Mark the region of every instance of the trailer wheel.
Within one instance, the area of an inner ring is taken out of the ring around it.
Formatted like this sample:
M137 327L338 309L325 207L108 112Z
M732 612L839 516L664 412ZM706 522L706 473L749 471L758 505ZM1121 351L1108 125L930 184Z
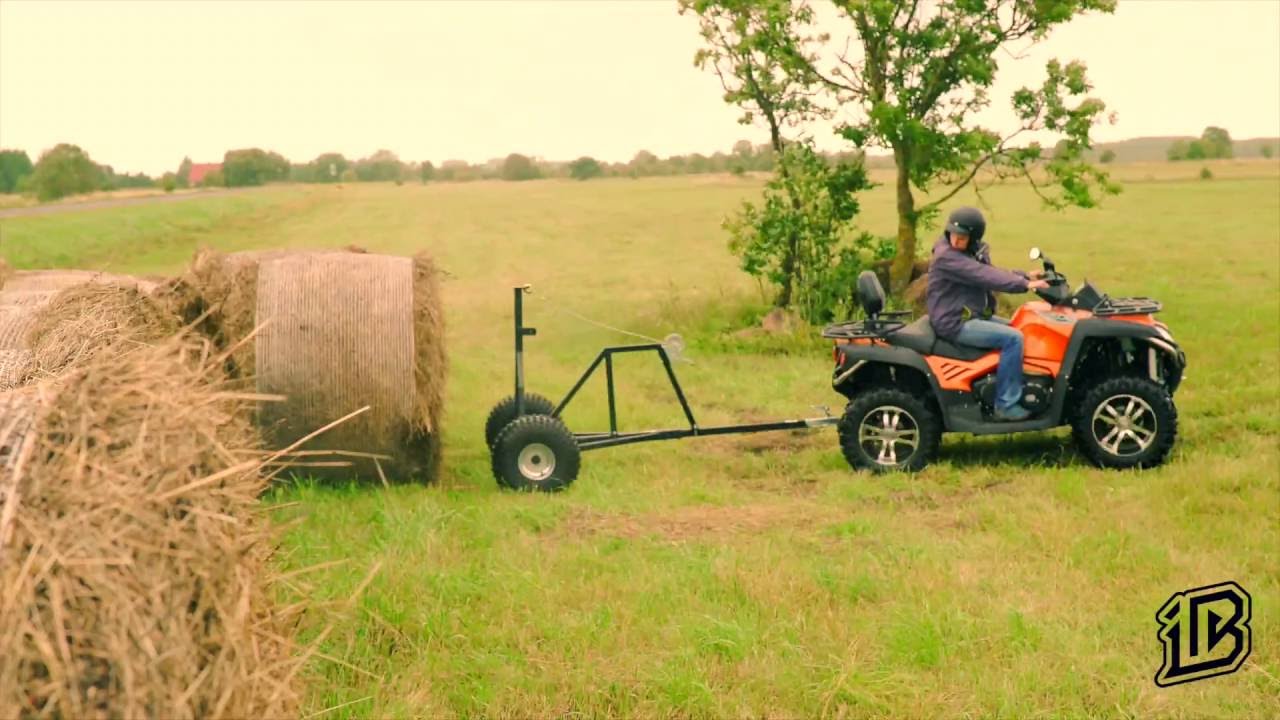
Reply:
M941 441L941 424L928 405L914 395L895 388L879 388L858 395L848 405L838 427L841 448L847 461L854 469L878 472L922 470L933 458Z
M549 415L525 415L512 421L499 433L492 450L492 468L499 485L514 490L552 492L562 490L573 482L579 472L581 451L573 434L561 420Z
M507 425L517 418L515 395L511 395L499 402L491 411L487 419L485 427L485 438L487 447L492 449L499 434ZM551 415L555 409L555 405L547 398L535 393L524 393L524 415Z

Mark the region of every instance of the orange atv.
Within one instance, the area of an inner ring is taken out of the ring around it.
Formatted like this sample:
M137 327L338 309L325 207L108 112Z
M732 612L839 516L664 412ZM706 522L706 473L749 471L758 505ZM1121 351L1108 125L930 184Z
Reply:
M1024 387L1021 405L1033 413L1027 420L1012 422L993 420L999 351L957 345L935 336L927 316L906 324L910 311L884 312L884 290L873 272L862 272L856 289L867 319L827 326L822 335L835 340L833 388L850 400L838 425L841 447L848 462L856 469L917 471L937 454L943 432L968 432L976 435L1027 432L1069 425L1082 451L1097 465L1110 468L1156 467L1166 459L1176 438L1177 416L1172 396L1183 376L1187 358L1164 324L1152 318L1162 304L1149 298L1109 298L1086 281L1072 293L1049 259L1033 248L1030 259L1042 260L1049 287L1035 292L1042 300L1027 302L1015 312L1010 324L1024 335Z

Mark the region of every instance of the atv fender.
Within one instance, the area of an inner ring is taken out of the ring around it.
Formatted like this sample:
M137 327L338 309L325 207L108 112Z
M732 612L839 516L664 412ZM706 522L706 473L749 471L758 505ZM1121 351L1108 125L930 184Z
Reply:
M1173 341L1162 336L1155 326L1107 319L1091 318L1077 322L1062 360L1061 371L1055 381L1051 408L1048 414L1063 423L1063 413L1069 387L1074 378L1080 356L1088 339L1121 339L1128 338L1139 341L1144 345L1165 354L1170 360L1170 365L1174 370L1169 386L1171 394L1179 383L1186 364L1185 354Z
M836 347L843 358L833 374L832 387L846 397L851 398L855 377L867 368L876 364L907 367L917 371L925 377L929 384L935 398L939 395L940 389L938 382L922 356L915 352L904 348L882 345L856 344L843 344Z

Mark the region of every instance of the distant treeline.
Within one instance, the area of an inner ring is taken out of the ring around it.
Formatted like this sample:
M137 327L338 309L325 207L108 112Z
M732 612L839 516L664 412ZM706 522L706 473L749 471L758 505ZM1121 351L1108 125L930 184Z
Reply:
M767 145L756 146L747 141L738 141L729 153L678 155L661 158L648 151L641 150L628 162L611 163L587 156L571 161L549 161L517 153L475 164L460 160L448 160L437 166L429 161L415 163L402 161L393 151L381 150L366 158L351 160L338 153L326 153L308 163L290 165L286 179L293 182L314 183L411 181L430 182L462 182L482 180L520 181L547 178L568 178L582 180L604 177L631 177L715 173L769 172L774 168L774 151Z
M43 153L34 165L25 151L0 150L0 193L31 193L43 202L74 194L130 188L160 188L166 191L189 187L245 187L277 182L316 183L390 182L462 182L484 180L522 181L544 178L568 178L580 180L609 177L636 177L717 173L769 172L776 162L770 145L738 141L728 153L676 155L663 158L642 149L627 163L612 163L585 156L569 162L548 161L518 153L476 164L451 159L437 166L430 162L406 162L389 150L380 150L362 159L350 159L339 153L325 153L306 163L293 163L278 153L253 147L228 151L219 164L197 165L185 157L176 170L153 178L143 173L118 175L110 166L96 165L82 148L65 143ZM827 155L832 164L851 158L850 153Z
M629 162L608 162L585 156L569 162L554 162L516 153L477 164L451 159L437 166L430 162L406 162L389 150L380 150L362 159L350 159L339 153L324 153L307 163L293 163L278 153L251 147L226 152L221 163L201 167L201 172L193 175L191 158L184 158L176 170L154 178L143 173L119 174L110 166L96 164L80 147L64 143L44 152L34 164L24 150L0 150L0 193L29 193L43 202L74 194L134 188L160 188L166 191L189 187L242 187L277 182L318 183L387 182L462 182L484 180L520 181L547 178L589 179L726 173L771 172L776 158L769 144L756 145L742 139L727 152L659 157L650 151L640 150ZM1171 161L1228 158L1235 156L1231 136L1222 128L1208 127L1199 139L1181 138L1167 146L1166 158ZM1099 145L1097 150L1103 163L1116 161L1116 149L1154 143L1161 139L1152 138ZM1251 144L1249 151L1269 159L1276 151L1270 141ZM854 153L823 154L832 165L855 158ZM891 166L892 158L869 157L866 164L870 167Z

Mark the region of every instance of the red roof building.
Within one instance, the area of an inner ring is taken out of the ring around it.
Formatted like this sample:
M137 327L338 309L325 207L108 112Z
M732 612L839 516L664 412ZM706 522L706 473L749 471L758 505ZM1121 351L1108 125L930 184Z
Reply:
M200 185L206 175L212 172L221 170L221 163L208 163L194 164L191 165L188 181L190 186L194 187Z

